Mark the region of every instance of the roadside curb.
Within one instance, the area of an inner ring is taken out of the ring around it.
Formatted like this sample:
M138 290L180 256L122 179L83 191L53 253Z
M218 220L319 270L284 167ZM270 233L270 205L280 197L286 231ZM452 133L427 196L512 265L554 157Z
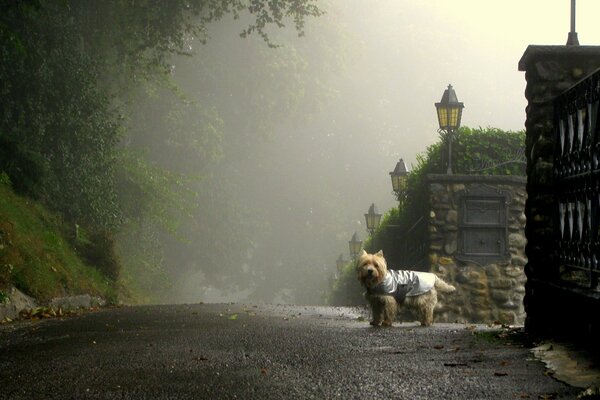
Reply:
M99 297L94 297L87 294L54 298L48 302L43 304L14 287L2 291L7 295L3 303L0 303L0 323L10 322L21 318L23 314L32 315L34 310L45 309L69 312L85 309L84 310L106 306L106 301Z

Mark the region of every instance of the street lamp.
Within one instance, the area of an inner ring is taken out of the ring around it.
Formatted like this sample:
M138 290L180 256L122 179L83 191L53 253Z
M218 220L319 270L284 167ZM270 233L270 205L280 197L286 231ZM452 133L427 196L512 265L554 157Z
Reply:
M373 235L379 224L382 216L382 214L378 213L378 211L374 203L373 202L369 208L368 213L364 214L366 222L367 228L371 235Z
M341 252L336 262L337 271L341 271L343 268L347 263L347 262L348 261L344 260L343 255Z
M399 201L402 202L406 194L407 183L408 173L404 159L400 158L393 171L389 173L391 177L392 184L393 190L396 194Z
M447 174L452 175L451 156L451 144L460 126L462 111L464 107L463 103L458 101L457 97L452 85L448 85L448 87L444 92L441 100L439 103L435 103L439 124L439 128L438 132L443 140L447 140L448 150L448 163Z
M354 260L362 248L362 243L363 243L359 238L357 233L355 232L352 237L352 238L349 242L349 249L350 257Z

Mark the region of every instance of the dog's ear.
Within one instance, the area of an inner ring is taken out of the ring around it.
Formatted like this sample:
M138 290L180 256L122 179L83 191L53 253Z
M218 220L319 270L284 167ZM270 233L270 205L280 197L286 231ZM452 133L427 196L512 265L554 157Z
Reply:
M358 257L361 257L367 254L365 250L363 249L358 253Z
M374 255L380 257L384 257L383 252L384 251L380 250Z

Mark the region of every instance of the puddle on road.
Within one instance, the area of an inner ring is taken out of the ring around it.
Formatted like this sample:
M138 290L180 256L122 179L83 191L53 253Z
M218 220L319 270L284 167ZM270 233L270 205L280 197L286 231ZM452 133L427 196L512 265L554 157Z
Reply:
M553 377L572 386L584 389L590 389L590 394L600 394L600 360L591 356L588 352L575 348L573 345L549 342L536 347L532 349L534 356L545 364L548 370L550 370Z

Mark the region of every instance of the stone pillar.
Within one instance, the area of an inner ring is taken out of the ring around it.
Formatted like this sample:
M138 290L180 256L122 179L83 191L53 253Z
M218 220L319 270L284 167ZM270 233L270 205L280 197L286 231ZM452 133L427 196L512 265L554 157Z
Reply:
M600 46L529 46L519 62L519 70L524 71L527 83L525 94L528 101L526 122L527 190L528 198L525 209L527 219L526 234L528 242L526 249L528 260L525 270L528 280L526 285L525 310L527 314L525 325L529 332L537 335L544 334L552 334L554 329L560 324L560 303L565 296L549 283L558 276L558 265L554 261L554 240L555 236L554 213L553 161L554 143L553 116L553 99L599 67L600 67Z
M431 207L429 218L430 247L429 251L430 271L458 289L454 294L440 296L434 320L441 322L466 322L523 324L525 316L523 301L525 290L525 221L524 210L526 197L524 177L514 176L436 175L428 175ZM482 212L489 212L492 218L496 217L503 222L491 237L487 235L485 223L475 229L468 226L469 221L479 218ZM479 255L476 247L487 240L495 246L501 242L499 256L489 256L487 245L482 245L483 249ZM491 208L484 210L489 203L498 205L500 209ZM488 194L502 200L496 204Z

